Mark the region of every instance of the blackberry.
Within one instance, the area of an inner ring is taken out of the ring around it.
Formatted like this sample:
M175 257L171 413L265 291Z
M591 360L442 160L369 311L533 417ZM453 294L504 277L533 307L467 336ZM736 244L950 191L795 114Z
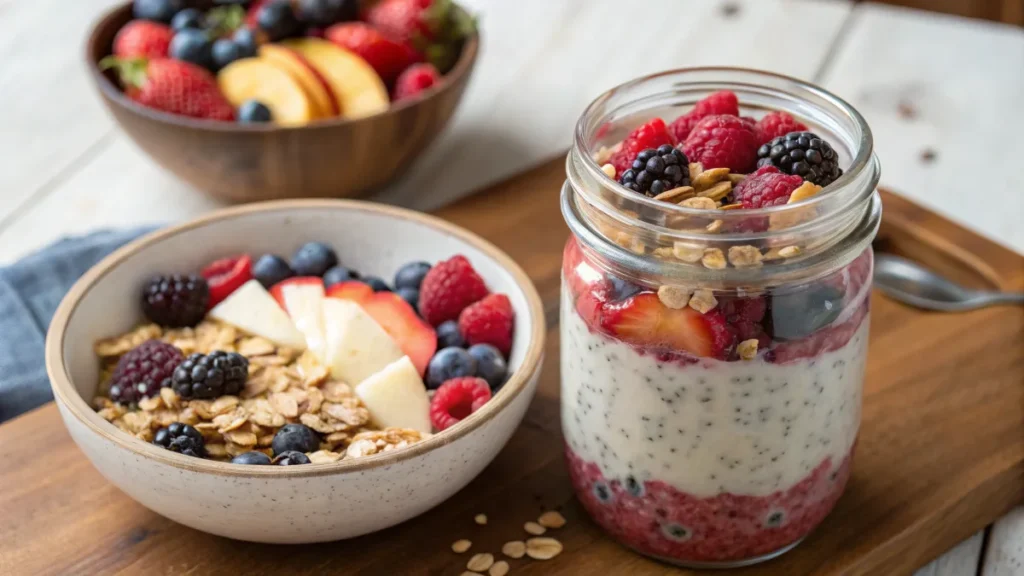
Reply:
M157 324L167 327L191 327L199 323L205 315L209 298L209 287L206 280L197 275L156 276L145 285L142 295L142 310L146 317Z
M197 429L189 425L178 422L174 422L168 426L157 431L154 437L153 443L169 450L193 457L204 458L206 454L204 437Z
M124 404L134 404L144 398L155 396L161 387L169 386L175 367L185 358L180 350L173 345L157 340L148 340L126 353L120 358L112 375L109 396L113 401Z
M233 352L214 351L206 355L195 353L187 357L174 371L171 384L175 392L181 397L187 399L210 399L225 395L237 395L242 389L248 377L248 359L240 354Z
M792 132L773 139L759 148L757 152L758 160L757 167L774 166L785 173L802 177L804 180L824 187L836 180L843 173L838 164L838 155L828 142L811 132Z
M683 152L669 144L665 144L656 149L651 148L641 151L634 160L631 168L625 171L621 176L619 182L626 188L652 197L669 190L690 184L689 175L689 161Z

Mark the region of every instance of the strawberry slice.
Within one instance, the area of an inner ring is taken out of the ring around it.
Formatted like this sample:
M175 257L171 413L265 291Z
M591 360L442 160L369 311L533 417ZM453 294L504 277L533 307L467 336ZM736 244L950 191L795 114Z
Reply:
M253 278L252 271L252 261L250 255L244 254L236 257L220 259L209 264L201 271L201 275L208 281L210 295L207 309L211 309L217 304L224 300L239 287Z
M643 292L620 302L605 305L602 311L602 324L606 330L623 341L640 347L669 349L688 353L698 357L725 359L729 357L735 344L735 335L728 327L724 317L716 310L703 314L690 308L671 309L663 305L655 293Z
M333 285L328 288L326 292L327 297L353 301L361 304L374 294L373 288L363 282L355 281L345 281Z
M316 284L322 286L323 282L320 277L310 276L299 276L290 278L277 283L270 289L270 293L282 308L287 310L284 294L284 289L288 286L292 286L310 284Z
M370 296L359 303L363 308L395 341L404 354L409 357L421 376L425 373L427 366L437 349L437 338L435 330L417 315L416 311L403 299L398 294L391 292L370 293Z

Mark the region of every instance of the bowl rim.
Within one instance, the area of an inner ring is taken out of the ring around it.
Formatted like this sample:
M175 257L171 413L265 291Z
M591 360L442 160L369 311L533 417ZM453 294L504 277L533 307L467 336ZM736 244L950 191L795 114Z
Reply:
M534 285L524 270L505 253L483 238L438 217L411 210L366 201L334 199L305 199L262 202L218 210L189 221L152 232L116 250L91 268L75 283L60 303L49 326L45 343L45 365L55 400L91 432L138 456L181 469L224 476L256 478L281 477L311 477L369 470L417 457L463 438L489 421L521 394L539 371L544 353L546 326L542 303ZM407 448L352 460L288 467L235 465L223 462L186 456L157 447L120 430L102 418L75 389L64 362L63 352L68 325L83 297L105 276L128 258L167 238L187 233L194 229L253 214L295 209L302 210L341 210L369 212L426 226L467 243L485 254L511 275L517 287L524 295L531 324L527 350L519 367L496 395L479 410L457 424Z
M317 119L301 125L288 125L229 122L189 117L165 112L138 104L130 99L100 70L98 62L93 57L93 47L98 45L100 31L123 12L131 9L134 1L130 0L107 9L91 24L84 48L85 62L94 83L106 100L154 121L214 132L247 132L263 134L295 131L317 128L330 128L352 124L372 118L379 119L391 116L435 98L466 80L474 66L479 50L479 31L475 26L473 33L465 39L457 61L450 71L443 76L443 81L421 93L415 98L397 102L390 102L386 110L372 115L355 118L336 117ZM469 13L464 7L457 3L453 3L456 9Z

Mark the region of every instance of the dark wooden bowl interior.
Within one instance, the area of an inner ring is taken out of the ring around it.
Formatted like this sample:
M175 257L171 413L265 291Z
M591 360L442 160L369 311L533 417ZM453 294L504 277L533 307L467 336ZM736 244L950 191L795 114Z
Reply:
M386 112L357 120L329 119L298 127L251 125L200 120L165 113L136 104L122 93L113 77L100 71L97 62L111 53L113 41L118 30L131 19L131 2L111 10L96 23L86 45L86 63L106 106L126 133L158 164L199 189L215 197L232 202L246 202L299 197L361 197L379 189L404 172L444 128L459 103L475 63L480 42L477 34L467 39L454 68L446 74L443 83L417 99L393 105Z

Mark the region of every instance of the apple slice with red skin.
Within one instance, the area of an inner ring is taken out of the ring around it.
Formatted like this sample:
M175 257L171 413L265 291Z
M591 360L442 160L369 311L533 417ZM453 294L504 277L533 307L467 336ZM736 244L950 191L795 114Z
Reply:
M360 304L374 294L373 289L368 285L362 282L356 281L345 281L333 285L328 288L326 294L327 297L350 300Z
M320 277L310 276L299 276L286 279L272 286L270 290L271 294L281 307L286 310L288 309L286 303L284 292L288 286L309 285L316 285L323 286L323 282Z
M398 295L392 292L373 292L372 288L362 282L350 281L333 285L327 292L327 297L350 300L356 303L392 337L405 355L409 357L421 376L425 373L427 366L437 349L437 338L435 330L419 316L413 308Z
M318 118L327 118L336 116L340 114L337 99L331 87L317 69L311 64L297 51L275 44L265 44L259 48L259 57L283 69L295 78L308 95L316 110Z
M662 304L655 293L643 292L620 302L606 304L601 310L600 321L606 331L623 341L643 348L662 349L686 352L694 356L722 359L728 359L735 346L736 336L729 328L723 315L715 309L703 314L691 308L671 309Z

